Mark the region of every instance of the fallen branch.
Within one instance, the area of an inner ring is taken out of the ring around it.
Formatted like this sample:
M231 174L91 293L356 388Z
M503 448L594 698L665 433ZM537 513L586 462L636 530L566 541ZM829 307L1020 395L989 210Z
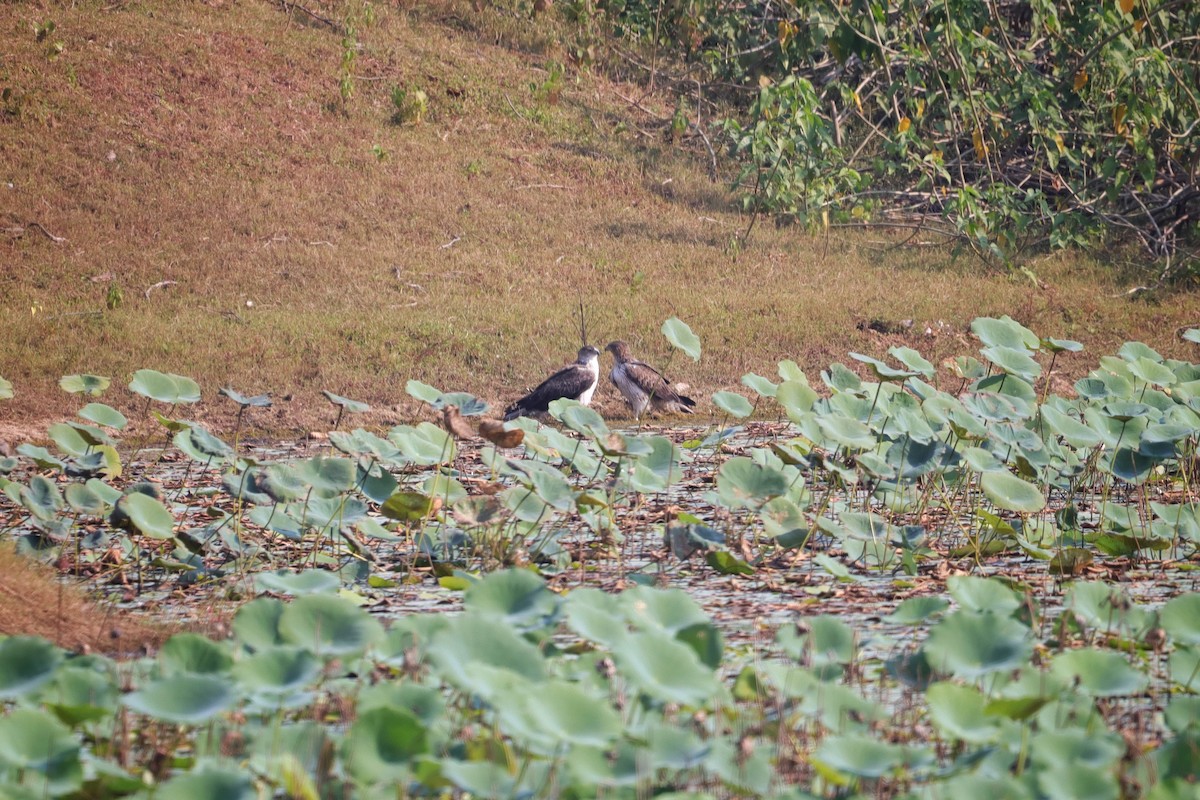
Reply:
M67 240L63 237L57 236L48 231L43 225L35 221L28 222L28 227L36 228L54 243L59 244Z
M144 295L148 300L152 291L158 289L163 289L173 285L177 285L177 281L171 280L162 280L148 287L144 292Z
M330 19L320 16L299 3L286 0L279 0L279 4L283 10L290 14L296 10L300 10L315 21L328 26L332 30L339 33L344 33L342 26Z

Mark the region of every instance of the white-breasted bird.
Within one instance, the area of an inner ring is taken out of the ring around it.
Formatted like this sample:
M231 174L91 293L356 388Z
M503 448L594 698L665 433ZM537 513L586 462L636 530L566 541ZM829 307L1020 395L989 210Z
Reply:
M549 404L555 400L565 398L577 400L585 406L590 404L598 382L599 372L598 360L600 352L595 346L586 345L579 350L577 360L554 373L529 393L509 406L505 411L504 420L511 420L524 415L547 412Z

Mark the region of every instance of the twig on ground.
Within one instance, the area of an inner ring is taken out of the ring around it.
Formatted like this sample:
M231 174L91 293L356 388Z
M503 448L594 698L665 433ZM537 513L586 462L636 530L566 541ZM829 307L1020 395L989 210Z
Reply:
M530 189L547 189L570 190L573 188L568 186L555 184L528 184L514 187L514 191L518 191Z
M152 291L158 289L163 289L172 286L177 285L177 281L171 280L164 280L156 283L144 290L144 295L148 300Z
M342 26L334 21L319 15L297 2L292 2L289 0L279 0L279 4L282 9L290 15L293 11L297 10L301 11L314 20L327 26L332 30L339 33L344 33Z
M454 236L451 240L446 243L439 246L438 249L447 249L453 246L460 241L461 241L462 237L460 236Z
M36 228L38 230L54 243L59 244L66 241L65 237L56 236L50 232L41 224L35 221L28 222L28 227Z

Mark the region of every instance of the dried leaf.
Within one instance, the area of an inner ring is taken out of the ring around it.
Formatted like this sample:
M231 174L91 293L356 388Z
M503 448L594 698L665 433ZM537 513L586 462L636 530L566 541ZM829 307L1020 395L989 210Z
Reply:
M449 405L443 408L442 417L443 427L454 436L460 439L469 440L476 438L475 432L470 425L461 415L457 406Z
M484 419L479 422L479 434L494 445L503 448L513 448L518 446L523 442L524 431L518 428L508 429L504 423L496 420Z

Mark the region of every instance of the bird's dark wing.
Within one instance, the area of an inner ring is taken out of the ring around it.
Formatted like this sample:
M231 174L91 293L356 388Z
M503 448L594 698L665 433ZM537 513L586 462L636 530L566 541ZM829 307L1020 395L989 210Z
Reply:
M550 403L561 398L577 398L593 384L593 375L589 370L577 363L565 367L549 377L528 394L508 407L505 414L506 420L533 413L546 412Z
M634 360L627 363L627 374L649 397L652 405L659 409L670 409L682 411L687 411L695 405L695 401L690 398L681 396L659 371L643 362Z

